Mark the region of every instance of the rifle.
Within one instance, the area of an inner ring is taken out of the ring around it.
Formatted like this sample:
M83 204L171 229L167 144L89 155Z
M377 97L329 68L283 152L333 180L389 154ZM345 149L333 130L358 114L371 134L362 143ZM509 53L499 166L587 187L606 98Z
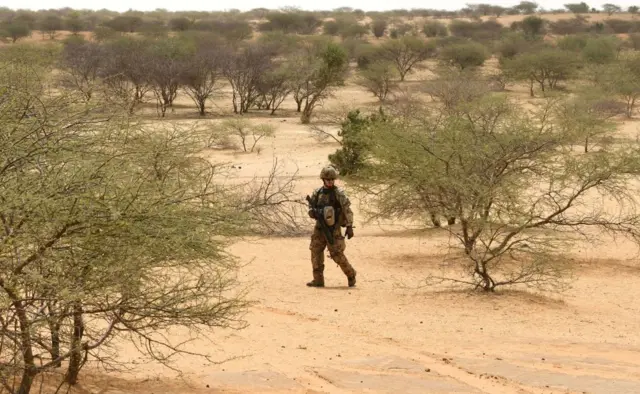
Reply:
M322 209L315 206L312 203L311 197L308 195L305 197L309 204L309 208L313 210L317 222L319 223L327 241L331 245L333 245L335 241L333 235L332 229L327 225L324 219L324 213Z

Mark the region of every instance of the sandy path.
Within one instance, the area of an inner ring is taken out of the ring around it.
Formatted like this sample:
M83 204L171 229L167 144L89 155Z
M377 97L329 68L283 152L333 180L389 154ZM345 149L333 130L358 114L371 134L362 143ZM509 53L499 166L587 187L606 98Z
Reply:
M199 393L234 390L241 392L317 392L340 393L354 392L459 393L640 393L640 307L636 304L640 291L640 269L611 266L595 267L589 265L570 291L556 299L515 292L494 296L413 288L438 260L429 251L444 239L436 237L391 237L373 234L352 238L346 251L359 272L357 288L348 288L339 268L327 260L325 289L309 289L303 284L311 277L306 238L259 240L235 245L234 252L250 263L242 272L243 280L254 283L253 298L260 302L247 315L249 328L223 337L218 333L219 344L208 353L217 358L240 357L219 365L206 365L200 360L185 358L179 364L189 381L189 385L172 380L170 372L149 365L138 374L163 375L140 384L135 392L161 392ZM111 392L127 392L116 383Z

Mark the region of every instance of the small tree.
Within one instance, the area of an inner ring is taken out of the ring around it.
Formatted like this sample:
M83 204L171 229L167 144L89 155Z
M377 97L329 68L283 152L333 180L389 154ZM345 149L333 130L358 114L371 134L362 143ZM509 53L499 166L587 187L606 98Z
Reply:
M580 2L582 3L573 3L565 4L564 7L571 12L575 14L582 14L589 13L589 5L584 2Z
M530 85L530 96L534 96L533 85L537 82L543 93L547 88L556 90L558 82L566 79L572 76L576 69L577 65L577 60L573 54L557 49L545 49L547 48L532 52L527 52L516 55L513 59L507 60L503 63L503 69L505 74L510 78L518 80L528 80Z
M590 89L571 98L558 103L555 116L558 121L558 125L565 128L569 131L574 130L585 138L583 146L585 154L598 145L604 148L608 147L608 141L606 137L610 137L612 132L616 131L616 125L610 119L625 112L625 105L611 98L607 97L607 92Z
M545 20L537 16L527 16L521 21L520 26L526 38L531 39L536 39L540 37L544 32Z
M152 88L148 78L149 70L151 66L145 42L141 40L127 37L123 37L107 44L105 48L105 58L101 68L100 75L105 87L104 91L105 99L117 105L125 106L132 114L138 105L144 102L146 93Z
M468 70L444 69L439 72L437 78L422 82L421 90L430 96L432 100L441 105L439 110L444 113L456 113L463 107L476 100L486 95L490 92L489 84L477 73Z
M57 15L47 15L40 21L39 26L40 24L40 29L43 33L48 35L51 40L55 39L57 32L63 29L63 21L61 17Z
M513 8L522 14L529 15L535 13L538 7L538 4L534 2L528 1L522 1L517 5L513 7Z
M640 97L640 57L635 55L627 58L620 62L600 67L596 72L596 84L608 94L621 97L624 101L626 109L625 114L628 118L632 118L634 113L637 102Z
M339 34L340 30L340 25L337 21L333 20L328 20L323 23L323 34L327 35L336 36Z
M226 120L221 124L221 130L223 135L235 136L240 138L242 146L244 152L253 152L259 141L266 137L273 137L276 129L273 125L265 124L254 125L246 119L232 119Z
M386 118L383 112L376 114L364 115L358 110L354 110L349 112L341 124L338 135L341 146L336 152L328 156L330 163L339 171L342 176L357 176L359 171L363 169L368 155L367 139L366 135L373 122L383 122Z
M1 37L10 39L12 43L16 43L19 39L31 36L31 30L27 24L17 21L7 22L0 24L0 35Z
M184 17L177 17L169 20L169 26L172 31L184 31L188 30L191 26L192 25L192 21L188 18Z
M183 75L189 64L188 60L194 57L195 49L194 44L178 37L170 37L170 38L149 42L146 51L149 57L148 70L148 80L155 97L160 115L164 117L168 108L172 107L178 92Z
M105 49L98 44L84 41L70 41L65 44L61 57L62 79L63 86L74 89L80 92L87 101L91 100L98 83L99 76L106 56Z
M229 48L224 51L222 66L223 74L232 86L232 100L234 113L239 114L246 113L253 105L259 94L257 87L262 74L271 68L271 55L268 48L255 43L243 45L239 48Z
M435 44L431 41L428 42L420 38L409 36L405 36L399 39L393 39L386 42L381 45L379 55L381 58L393 63L398 71L401 81L404 81L406 75L419 63L427 59L435 54Z
M602 5L602 8L604 12L606 12L610 17L613 13L617 13L621 12L622 8L620 6L613 4L609 3L605 3L607 4Z
M221 78L221 71L219 47L215 43L209 42L207 46L199 46L193 54L187 61L179 75L181 84L185 92L193 101L196 105L200 116L206 115L206 101L213 95L217 88Z
M392 63L384 62L374 62L374 63L359 71L359 77L356 82L356 83L369 91L382 102L384 102L390 92L397 87L396 78L397 80L397 72Z
M78 35L84 28L84 23L80 16L78 12L73 12L66 18L64 22L67 29L74 35Z
M479 43L469 42L471 43L457 44L445 47L440 52L439 57L443 63L456 67L462 70L469 68L482 66L490 54L488 52L485 46Z
M370 220L381 217L410 218L424 224L432 210L457 217L461 225L446 228L460 254L452 259L451 271L429 278L433 281L447 280L489 292L502 286L521 285L542 289L559 289L569 268L563 253L570 239L561 236L563 229L587 236L583 229L600 228L638 239L637 201L628 180L638 174L637 144L611 147L606 151L584 154L576 153L572 147L583 143L585 136L576 130L554 127L553 103L546 103L531 114L503 98L487 97L468 105L466 110L443 117L437 111L422 122L399 119L370 127L368 149L371 159L350 184L363 196L365 213ZM604 207L609 199L623 202L615 213Z
M260 103L265 109L270 110L270 114L274 115L276 111L293 90L293 83L290 81L291 75L295 75L295 71L291 71L291 65L287 63L276 66L272 69L262 74L257 85L257 89L262 99Z
M371 28L372 32L376 38L378 38L383 37L387 28L388 24L386 20L382 19L377 19L372 22Z
M621 42L615 37L599 37L588 39L582 51L582 54L586 62L594 64L605 64L614 61L621 47Z
M348 58L345 50L339 45L321 40L312 40L306 42L292 61L292 66L298 70L294 76L295 80L293 87L294 99L302 113L301 120L303 124L309 123L314 109L330 96L335 88L343 84L348 71Z
M447 27L444 23L437 21L429 21L424 24L423 28L423 32L426 37L444 37L448 35L448 31Z

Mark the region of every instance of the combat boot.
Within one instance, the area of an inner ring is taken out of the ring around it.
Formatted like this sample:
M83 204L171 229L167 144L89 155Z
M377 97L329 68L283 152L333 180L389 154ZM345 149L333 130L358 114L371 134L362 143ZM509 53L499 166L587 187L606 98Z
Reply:
M324 287L324 281L323 272L319 270L318 271L314 270L313 275L314 279L310 282L307 283L307 286L312 287Z
M317 281L314 279L306 284L307 286L312 287L324 287L324 281Z
M353 275L348 277L348 286L350 287L354 287L356 283L356 272L354 269Z

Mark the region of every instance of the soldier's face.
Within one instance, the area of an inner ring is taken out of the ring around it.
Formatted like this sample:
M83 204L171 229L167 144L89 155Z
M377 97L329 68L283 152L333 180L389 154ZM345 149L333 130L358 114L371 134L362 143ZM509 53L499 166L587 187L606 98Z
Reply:
M334 186L335 181L332 179L323 179L324 185L325 187L330 188Z

